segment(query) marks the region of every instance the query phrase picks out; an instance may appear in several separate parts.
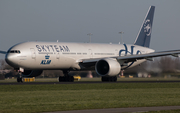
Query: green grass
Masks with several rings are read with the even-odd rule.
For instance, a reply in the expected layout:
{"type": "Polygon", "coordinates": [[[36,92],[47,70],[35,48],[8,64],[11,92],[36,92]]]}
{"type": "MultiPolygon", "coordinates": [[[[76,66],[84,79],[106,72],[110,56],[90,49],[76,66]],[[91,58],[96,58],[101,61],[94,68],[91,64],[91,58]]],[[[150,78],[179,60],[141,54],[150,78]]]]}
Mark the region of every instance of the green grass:
{"type": "Polygon", "coordinates": [[[65,84],[43,85],[0,85],[0,113],[25,113],[30,112],[35,113],[39,112],[56,111],[68,110],[87,109],[109,108],[132,107],[158,106],[174,106],[180,105],[180,83],[103,83],[99,84],[65,84]]]}

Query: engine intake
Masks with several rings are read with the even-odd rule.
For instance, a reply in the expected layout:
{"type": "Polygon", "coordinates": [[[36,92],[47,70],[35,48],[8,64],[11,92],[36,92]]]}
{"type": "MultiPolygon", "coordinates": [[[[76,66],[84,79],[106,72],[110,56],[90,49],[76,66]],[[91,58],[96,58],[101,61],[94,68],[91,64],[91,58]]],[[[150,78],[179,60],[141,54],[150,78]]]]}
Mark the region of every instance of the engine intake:
{"type": "Polygon", "coordinates": [[[121,67],[119,63],[116,59],[112,58],[104,58],[106,59],[102,59],[97,62],[95,66],[95,69],[97,73],[101,76],[107,76],[105,75],[111,76],[115,76],[120,73],[121,67]]]}

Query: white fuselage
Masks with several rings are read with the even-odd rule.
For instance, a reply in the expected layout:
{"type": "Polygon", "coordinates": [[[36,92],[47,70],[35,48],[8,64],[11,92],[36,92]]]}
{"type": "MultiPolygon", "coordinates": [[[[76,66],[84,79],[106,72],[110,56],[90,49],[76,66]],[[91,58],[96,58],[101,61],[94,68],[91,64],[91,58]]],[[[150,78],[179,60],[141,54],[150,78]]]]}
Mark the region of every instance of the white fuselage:
{"type": "MultiPolygon", "coordinates": [[[[42,70],[53,69],[57,69],[61,70],[66,69],[82,70],[81,66],[79,66],[79,61],[83,60],[84,59],[99,58],[112,57],[122,56],[136,54],[144,54],[154,52],[154,50],[148,48],[135,45],[117,44],[109,44],[89,43],[71,43],[51,42],[24,42],[26,43],[21,43],[14,46],[9,49],[6,58],[7,63],[15,68],[21,68],[25,69],[36,70],[40,69],[42,70]]],[[[138,60],[131,65],[125,66],[121,69],[128,67],[132,67],[141,63],[146,60],[138,60]]]]}

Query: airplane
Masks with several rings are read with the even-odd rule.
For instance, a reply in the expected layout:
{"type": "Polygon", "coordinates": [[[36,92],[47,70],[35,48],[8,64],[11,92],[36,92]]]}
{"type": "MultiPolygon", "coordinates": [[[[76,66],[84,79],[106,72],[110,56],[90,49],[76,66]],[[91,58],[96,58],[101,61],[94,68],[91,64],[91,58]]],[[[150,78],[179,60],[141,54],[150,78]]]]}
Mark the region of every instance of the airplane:
{"type": "Polygon", "coordinates": [[[126,69],[131,68],[142,63],[147,60],[153,60],[153,57],[156,57],[170,55],[177,57],[180,52],[180,50],[164,51],[159,52],[155,52],[155,50],[149,48],[152,30],[153,18],[154,16],[155,6],[150,6],[134,43],[135,44],[115,44],[85,43],[80,43],[58,42],[25,42],[17,44],[13,46],[7,51],[0,51],[0,53],[5,54],[5,59],[7,63],[20,73],[20,75],[17,79],[17,82],[23,82],[23,77],[35,77],[40,75],[45,70],[62,70],[64,75],[65,76],[59,76],[59,82],[73,82],[74,78],[68,74],[71,71],[88,71],[95,70],[97,74],[101,76],[101,81],[112,82],[117,82],[117,76],[121,71],[126,69]]]}

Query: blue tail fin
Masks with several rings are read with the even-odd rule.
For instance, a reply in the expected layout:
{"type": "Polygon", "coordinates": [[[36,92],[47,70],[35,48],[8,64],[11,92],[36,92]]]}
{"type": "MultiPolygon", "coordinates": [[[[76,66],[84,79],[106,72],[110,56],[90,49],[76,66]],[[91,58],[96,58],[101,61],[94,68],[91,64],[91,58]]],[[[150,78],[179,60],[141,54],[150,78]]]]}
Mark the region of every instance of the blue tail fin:
{"type": "Polygon", "coordinates": [[[144,46],[145,47],[149,47],[150,43],[152,29],[153,19],[154,14],[155,6],[150,6],[150,7],[144,20],[141,27],[136,39],[134,43],[134,45],[144,46]]]}

